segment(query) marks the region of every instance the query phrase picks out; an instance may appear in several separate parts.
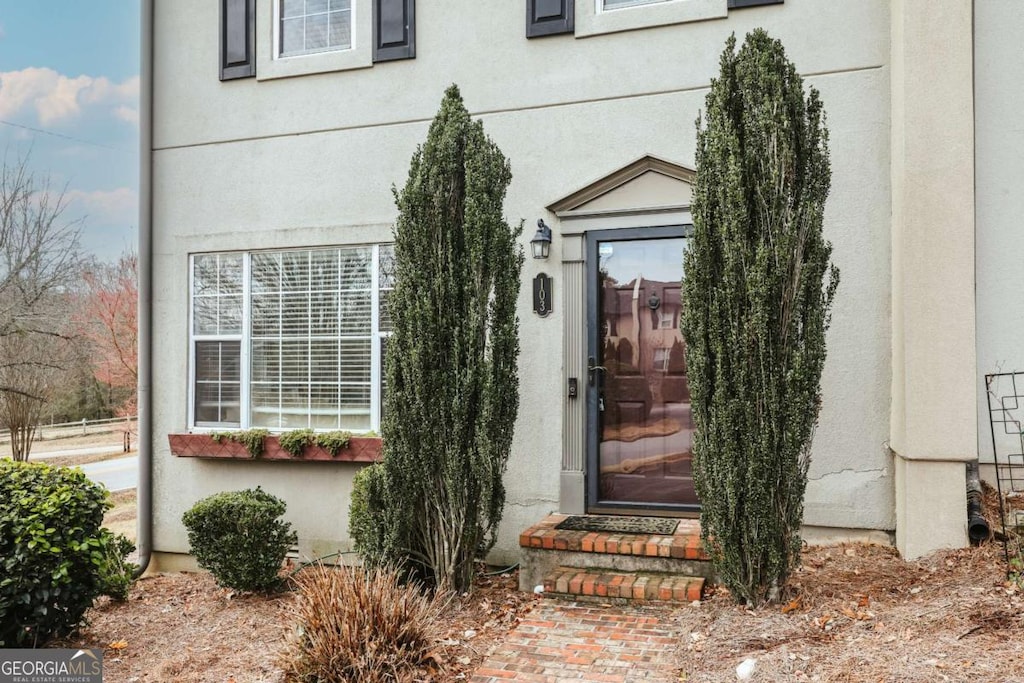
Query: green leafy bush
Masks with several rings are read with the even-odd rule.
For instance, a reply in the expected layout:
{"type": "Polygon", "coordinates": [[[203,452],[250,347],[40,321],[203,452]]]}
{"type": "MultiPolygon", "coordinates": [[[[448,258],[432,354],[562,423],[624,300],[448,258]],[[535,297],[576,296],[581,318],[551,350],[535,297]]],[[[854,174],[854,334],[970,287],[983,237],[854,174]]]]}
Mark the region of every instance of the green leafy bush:
{"type": "Polygon", "coordinates": [[[342,567],[332,568],[318,565],[304,571],[296,578],[301,593],[296,605],[296,622],[282,656],[281,663],[289,681],[384,683],[415,680],[417,672],[431,657],[443,635],[440,618],[446,604],[440,595],[430,598],[413,583],[403,583],[400,574],[385,568],[369,570],[342,567]]]}
{"type": "Polygon", "coordinates": [[[104,545],[105,561],[100,567],[100,576],[102,593],[117,601],[127,601],[129,591],[133,582],[138,565],[127,561],[127,557],[136,550],[135,544],[125,536],[119,534],[108,536],[104,545]]]}
{"type": "Polygon", "coordinates": [[[384,521],[384,516],[387,512],[385,485],[385,471],[379,463],[361,469],[354,478],[349,513],[349,535],[353,540],[355,549],[359,552],[365,564],[371,566],[386,564],[396,549],[392,548],[389,542],[388,526],[384,521]]]}
{"type": "Polygon", "coordinates": [[[187,530],[191,551],[202,568],[209,570],[220,585],[240,590],[264,590],[277,584],[279,571],[288,549],[297,542],[297,536],[289,523],[280,519],[286,509],[286,503],[258,487],[241,491],[219,493],[198,501],[182,518],[187,530]]]}
{"type": "Polygon", "coordinates": [[[42,464],[0,460],[0,647],[41,646],[52,638],[65,635],[79,625],[85,612],[100,594],[126,595],[134,567],[125,561],[132,548],[130,541],[101,527],[104,513],[110,507],[108,493],[103,487],[89,481],[80,470],[54,467],[42,464]]]}
{"type": "Polygon", "coordinates": [[[830,165],[823,105],[814,87],[805,94],[803,80],[778,41],[759,28],[748,35],[738,53],[731,37],[721,58],[721,70],[707,94],[704,124],[698,123],[695,179],[692,204],[694,234],[685,255],[682,318],[694,423],[693,477],[701,503],[702,536],[714,562],[716,575],[737,600],[756,606],[782,598],[786,581],[800,559],[800,531],[812,440],[821,404],[820,380],[826,356],[826,334],[840,272],[830,264],[831,245],[823,236],[824,208],[830,185],[830,165]]]}
{"type": "Polygon", "coordinates": [[[387,301],[393,327],[384,364],[387,388],[382,423],[384,456],[381,477],[388,496],[368,496],[369,514],[384,540],[354,535],[357,546],[388,550],[387,564],[406,567],[413,564],[442,591],[467,591],[471,586],[475,559],[484,555],[494,544],[505,501],[504,479],[519,402],[518,381],[519,343],[517,309],[523,254],[518,242],[522,225],[510,226],[503,216],[504,198],[511,179],[511,166],[477,120],[473,122],[457,87],[449,87],[423,145],[414,154],[404,189],[395,193],[399,212],[395,227],[395,286],[387,301]]]}

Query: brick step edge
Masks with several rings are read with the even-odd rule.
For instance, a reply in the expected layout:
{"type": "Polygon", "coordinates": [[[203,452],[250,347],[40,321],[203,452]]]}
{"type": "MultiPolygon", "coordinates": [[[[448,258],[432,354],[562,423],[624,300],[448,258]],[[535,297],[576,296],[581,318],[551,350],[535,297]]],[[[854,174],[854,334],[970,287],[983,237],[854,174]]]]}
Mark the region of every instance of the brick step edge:
{"type": "Polygon", "coordinates": [[[692,602],[701,600],[705,583],[705,578],[676,574],[637,572],[619,572],[603,570],[591,570],[569,567],[558,567],[544,577],[544,589],[546,594],[571,596],[587,596],[628,599],[633,601],[692,602]]]}
{"type": "Polygon", "coordinates": [[[668,535],[640,535],[558,530],[546,525],[536,525],[520,534],[519,545],[524,548],[529,548],[603,554],[614,554],[706,561],[710,559],[703,549],[698,529],[695,533],[668,535]]]}

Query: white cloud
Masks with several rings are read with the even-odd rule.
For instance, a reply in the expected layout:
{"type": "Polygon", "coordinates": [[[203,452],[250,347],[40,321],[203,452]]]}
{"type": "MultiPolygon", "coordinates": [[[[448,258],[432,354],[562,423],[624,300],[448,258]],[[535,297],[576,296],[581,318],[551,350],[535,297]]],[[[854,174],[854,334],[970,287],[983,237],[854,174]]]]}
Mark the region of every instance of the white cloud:
{"type": "Polygon", "coordinates": [[[114,116],[121,120],[132,124],[138,126],[139,122],[139,109],[124,105],[120,105],[114,109],[114,116]]]}
{"type": "Polygon", "coordinates": [[[138,197],[135,191],[125,187],[109,190],[86,191],[70,189],[65,193],[65,198],[68,208],[65,215],[70,218],[82,215],[87,216],[90,224],[99,223],[123,223],[136,224],[138,219],[138,197]]]}
{"type": "Polygon", "coordinates": [[[117,119],[132,122],[131,116],[125,113],[136,105],[139,89],[139,78],[135,76],[116,84],[105,77],[94,77],[83,75],[72,78],[45,67],[29,67],[18,71],[0,72],[0,119],[16,118],[28,111],[34,110],[39,124],[44,126],[76,118],[82,113],[83,107],[108,107],[117,119]]]}
{"type": "Polygon", "coordinates": [[[112,82],[105,77],[100,77],[92,80],[91,87],[83,93],[83,101],[87,103],[101,103],[112,101],[137,101],[139,93],[140,79],[137,75],[127,79],[119,84],[112,82]]]}

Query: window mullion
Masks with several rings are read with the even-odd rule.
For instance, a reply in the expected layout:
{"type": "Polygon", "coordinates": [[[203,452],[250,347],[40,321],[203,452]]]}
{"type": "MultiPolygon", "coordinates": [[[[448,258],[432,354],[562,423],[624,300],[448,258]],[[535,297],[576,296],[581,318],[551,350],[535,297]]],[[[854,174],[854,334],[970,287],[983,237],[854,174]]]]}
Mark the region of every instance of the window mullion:
{"type": "Polygon", "coordinates": [[[308,251],[305,258],[306,266],[306,318],[305,322],[306,334],[306,409],[306,428],[313,428],[313,338],[314,334],[313,325],[313,311],[312,307],[313,297],[313,251],[308,251]]]}
{"type": "Polygon", "coordinates": [[[371,287],[371,313],[370,354],[371,362],[370,385],[370,407],[371,413],[370,428],[379,432],[381,411],[380,400],[381,357],[380,348],[379,321],[379,276],[380,272],[379,255],[379,245],[373,245],[372,250],[371,287]]]}
{"type": "Polygon", "coordinates": [[[190,431],[195,425],[195,407],[197,399],[195,388],[196,380],[196,365],[194,315],[195,300],[196,296],[194,271],[195,267],[195,255],[189,255],[189,299],[187,320],[189,340],[188,349],[188,369],[187,408],[188,412],[187,424],[190,431]]]}
{"type": "Polygon", "coordinates": [[[333,294],[335,295],[336,338],[337,348],[335,355],[335,366],[336,378],[335,382],[336,400],[335,413],[339,427],[343,426],[342,406],[343,362],[342,357],[343,351],[341,341],[341,332],[344,323],[342,313],[343,289],[342,276],[342,249],[335,249],[335,266],[337,270],[337,278],[333,294]]]}
{"type": "Polygon", "coordinates": [[[240,384],[239,399],[241,404],[239,414],[242,429],[249,429],[252,423],[250,393],[251,367],[251,289],[250,281],[251,265],[251,256],[250,252],[244,252],[242,260],[242,324],[240,348],[240,384]]]}

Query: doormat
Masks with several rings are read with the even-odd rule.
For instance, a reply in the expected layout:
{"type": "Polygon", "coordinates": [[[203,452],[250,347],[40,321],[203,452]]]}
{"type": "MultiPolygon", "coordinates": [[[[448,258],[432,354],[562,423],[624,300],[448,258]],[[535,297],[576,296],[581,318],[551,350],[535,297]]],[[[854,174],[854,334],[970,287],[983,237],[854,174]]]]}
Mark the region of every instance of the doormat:
{"type": "Polygon", "coordinates": [[[570,516],[555,526],[555,529],[577,531],[614,533],[627,534],[668,535],[674,535],[679,520],[670,518],[631,517],[611,516],[570,516]]]}

